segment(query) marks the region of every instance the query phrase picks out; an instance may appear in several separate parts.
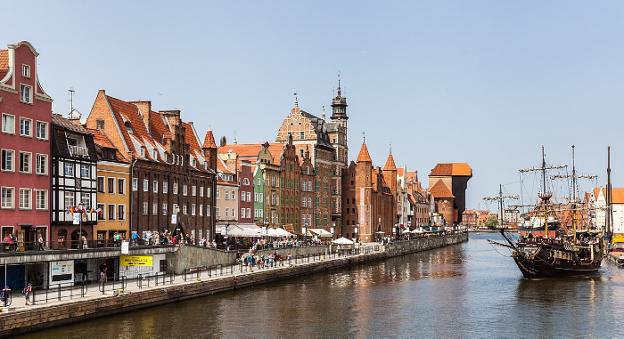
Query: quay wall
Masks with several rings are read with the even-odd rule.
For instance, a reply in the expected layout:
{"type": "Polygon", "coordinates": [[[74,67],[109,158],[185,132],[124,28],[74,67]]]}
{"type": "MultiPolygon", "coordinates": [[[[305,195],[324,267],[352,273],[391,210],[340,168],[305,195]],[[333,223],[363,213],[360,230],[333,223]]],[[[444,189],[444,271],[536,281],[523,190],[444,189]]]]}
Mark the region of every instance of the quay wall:
{"type": "MultiPolygon", "coordinates": [[[[468,240],[468,235],[464,234],[419,239],[408,242],[402,242],[386,245],[383,251],[362,255],[342,257],[326,261],[305,263],[291,267],[286,267],[269,270],[224,277],[203,281],[189,282],[136,291],[115,296],[107,296],[83,300],[75,300],[62,304],[27,309],[6,313],[0,315],[0,337],[9,336],[80,321],[193,298],[256,285],[340,268],[349,267],[414,252],[422,251],[464,242],[468,240]]],[[[192,247],[188,247],[189,252],[193,252],[192,247]]]]}
{"type": "Polygon", "coordinates": [[[194,268],[202,266],[230,265],[236,262],[236,253],[209,248],[193,246],[180,246],[174,253],[167,253],[167,257],[168,271],[177,274],[183,274],[185,269],[194,268]]]}

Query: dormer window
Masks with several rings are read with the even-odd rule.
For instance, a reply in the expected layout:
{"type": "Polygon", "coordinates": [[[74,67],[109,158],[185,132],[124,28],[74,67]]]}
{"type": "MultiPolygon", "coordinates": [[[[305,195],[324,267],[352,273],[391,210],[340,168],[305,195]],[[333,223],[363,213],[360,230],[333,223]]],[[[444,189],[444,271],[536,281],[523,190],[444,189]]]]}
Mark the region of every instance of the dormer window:
{"type": "Polygon", "coordinates": [[[23,103],[31,104],[33,103],[32,92],[32,87],[28,85],[21,84],[20,87],[20,101],[23,103]]]}
{"type": "Polygon", "coordinates": [[[133,133],[133,130],[131,125],[129,121],[125,121],[124,124],[125,127],[129,133],[133,133]]]}
{"type": "Polygon", "coordinates": [[[28,65],[22,65],[22,76],[25,78],[30,78],[31,76],[30,66],[28,65]]]}
{"type": "Polygon", "coordinates": [[[156,150],[152,150],[152,158],[157,159],[157,152],[156,150]]]}
{"type": "Polygon", "coordinates": [[[141,148],[140,151],[141,157],[145,157],[145,149],[141,148]]]}

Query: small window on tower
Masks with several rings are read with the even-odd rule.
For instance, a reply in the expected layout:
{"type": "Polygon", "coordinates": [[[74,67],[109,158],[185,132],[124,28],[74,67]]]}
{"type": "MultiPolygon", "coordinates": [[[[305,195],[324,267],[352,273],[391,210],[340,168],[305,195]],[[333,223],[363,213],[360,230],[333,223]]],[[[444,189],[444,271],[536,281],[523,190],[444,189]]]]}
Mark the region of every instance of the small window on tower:
{"type": "Polygon", "coordinates": [[[30,78],[31,74],[30,70],[30,66],[28,65],[22,65],[22,76],[25,78],[30,78]]]}
{"type": "Polygon", "coordinates": [[[97,129],[104,129],[104,127],[105,123],[103,119],[97,119],[96,121],[96,125],[97,129]]]}
{"type": "Polygon", "coordinates": [[[305,136],[305,135],[304,131],[301,131],[300,134],[300,139],[303,140],[305,136]]]}

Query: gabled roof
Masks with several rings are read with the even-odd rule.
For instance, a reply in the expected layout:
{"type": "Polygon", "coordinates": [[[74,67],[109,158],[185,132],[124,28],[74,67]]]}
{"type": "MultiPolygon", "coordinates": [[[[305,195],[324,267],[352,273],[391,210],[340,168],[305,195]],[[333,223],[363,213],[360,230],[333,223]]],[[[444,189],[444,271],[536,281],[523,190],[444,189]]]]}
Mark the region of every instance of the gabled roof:
{"type": "Polygon", "coordinates": [[[217,147],[214,136],[212,130],[208,130],[206,133],[203,143],[202,148],[210,149],[214,148],[218,148],[217,147]]]}
{"type": "Polygon", "coordinates": [[[438,180],[429,190],[433,197],[436,198],[454,198],[454,196],[448,187],[444,184],[442,180],[438,180]]]}
{"type": "MultiPolygon", "coordinates": [[[[218,154],[226,154],[231,151],[231,152],[236,154],[244,160],[255,161],[262,148],[262,144],[227,144],[229,145],[222,146],[218,148],[218,154]]],[[[271,154],[273,158],[273,164],[278,165],[280,164],[281,157],[283,150],[285,144],[281,143],[270,143],[268,149],[271,154]]]]}
{"type": "Polygon", "coordinates": [[[372,164],[372,160],[370,156],[369,152],[365,143],[363,143],[360,150],[357,158],[357,162],[371,162],[372,164]]]}
{"type": "Polygon", "coordinates": [[[149,113],[149,117],[150,131],[153,137],[158,141],[162,143],[167,139],[171,140],[172,136],[170,127],[168,123],[162,114],[156,112],[150,111],[149,113]]]}
{"type": "Polygon", "coordinates": [[[465,176],[472,177],[472,169],[468,163],[439,163],[431,170],[430,176],[465,176]]]}
{"type": "Polygon", "coordinates": [[[193,125],[192,122],[183,122],[182,125],[185,135],[185,143],[189,145],[190,147],[191,152],[197,152],[201,153],[201,148],[199,144],[199,141],[197,136],[193,125]]]}
{"type": "Polygon", "coordinates": [[[217,171],[221,173],[234,174],[235,174],[235,172],[227,167],[227,166],[224,161],[220,158],[218,158],[217,161],[217,171]]]}
{"type": "Polygon", "coordinates": [[[75,123],[66,118],[63,117],[59,114],[54,113],[52,116],[52,124],[60,127],[71,132],[84,135],[89,135],[90,133],[89,131],[78,123],[75,123]]]}
{"type": "Polygon", "coordinates": [[[394,159],[391,153],[388,156],[388,157],[383,169],[385,171],[396,171],[397,169],[394,159]]]}
{"type": "MultiPolygon", "coordinates": [[[[624,204],[624,188],[618,187],[619,188],[613,187],[612,188],[612,203],[617,204],[624,204]]],[[[607,189],[603,187],[604,188],[594,188],[594,198],[597,199],[599,195],[600,191],[602,191],[602,193],[605,199],[606,199],[606,197],[607,189]]]]}
{"type": "Polygon", "coordinates": [[[128,162],[129,159],[119,151],[106,135],[99,130],[95,129],[88,129],[92,136],[97,150],[97,147],[111,149],[115,151],[115,157],[117,161],[124,162],[128,162]]]}

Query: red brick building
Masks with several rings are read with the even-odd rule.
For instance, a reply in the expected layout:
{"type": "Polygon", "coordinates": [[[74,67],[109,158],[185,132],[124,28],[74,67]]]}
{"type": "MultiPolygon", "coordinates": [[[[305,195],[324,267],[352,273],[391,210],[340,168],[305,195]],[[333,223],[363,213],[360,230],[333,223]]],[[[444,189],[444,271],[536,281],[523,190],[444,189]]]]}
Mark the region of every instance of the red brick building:
{"type": "Polygon", "coordinates": [[[0,212],[0,225],[3,239],[7,234],[15,233],[20,243],[34,243],[41,235],[45,240],[49,240],[50,213],[49,209],[50,191],[50,135],[52,112],[51,104],[52,100],[44,91],[39,81],[37,59],[38,53],[30,43],[23,41],[16,44],[11,44],[5,49],[0,50],[0,147],[1,151],[0,182],[1,197],[0,212]]]}
{"type": "MultiPolygon", "coordinates": [[[[346,170],[343,180],[343,214],[344,222],[340,235],[351,238],[357,238],[364,242],[375,241],[378,236],[387,236],[392,234],[396,218],[396,208],[391,187],[385,180],[383,171],[380,167],[375,168],[365,143],[363,142],[356,162],[352,162],[346,170]]],[[[391,166],[387,166],[387,172],[392,172],[391,166]]],[[[396,180],[396,171],[393,178],[396,180]]]]}
{"type": "Polygon", "coordinates": [[[436,212],[444,217],[446,224],[450,226],[462,223],[462,216],[465,209],[465,192],[467,188],[467,182],[472,176],[472,170],[469,164],[465,163],[438,163],[431,171],[429,175],[429,190],[433,196],[436,212]]]}
{"type": "Polygon", "coordinates": [[[254,165],[248,161],[240,161],[237,165],[238,170],[239,188],[240,199],[239,200],[239,207],[240,211],[239,216],[239,223],[246,224],[254,224],[254,186],[253,182],[254,176],[254,165]]]}

